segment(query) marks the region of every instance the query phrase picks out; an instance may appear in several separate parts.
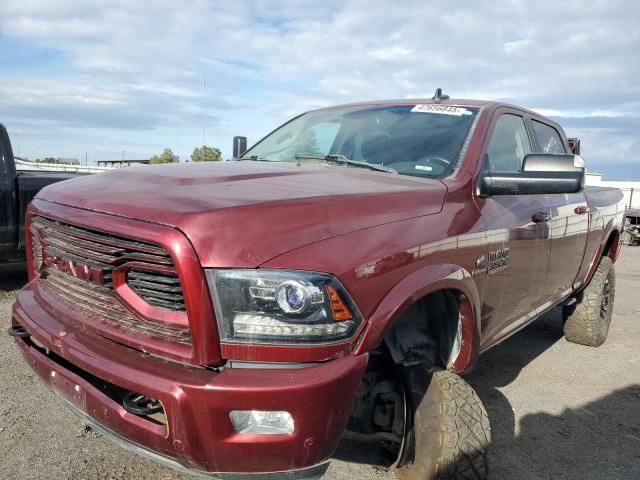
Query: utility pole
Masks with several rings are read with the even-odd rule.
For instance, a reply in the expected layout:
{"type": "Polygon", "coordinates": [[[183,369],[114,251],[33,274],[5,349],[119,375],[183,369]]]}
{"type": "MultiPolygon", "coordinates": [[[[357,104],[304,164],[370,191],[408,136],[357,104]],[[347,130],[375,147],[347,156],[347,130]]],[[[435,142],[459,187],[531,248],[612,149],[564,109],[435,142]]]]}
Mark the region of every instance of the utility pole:
{"type": "Polygon", "coordinates": [[[202,145],[200,154],[201,158],[201,163],[204,159],[204,155],[205,135],[206,110],[206,72],[203,72],[203,102],[202,107],[203,105],[202,119],[203,123],[202,128],[202,145]]]}

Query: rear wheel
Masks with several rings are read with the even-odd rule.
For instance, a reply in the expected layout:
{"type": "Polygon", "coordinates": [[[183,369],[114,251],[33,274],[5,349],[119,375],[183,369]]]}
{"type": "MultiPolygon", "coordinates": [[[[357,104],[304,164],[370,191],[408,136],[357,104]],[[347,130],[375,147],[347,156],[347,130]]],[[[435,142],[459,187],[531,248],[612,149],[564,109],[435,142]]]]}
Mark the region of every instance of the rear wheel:
{"type": "Polygon", "coordinates": [[[612,260],[608,257],[602,257],[594,275],[589,284],[576,298],[576,303],[572,307],[572,311],[568,313],[564,327],[565,338],[570,342],[595,347],[602,345],[607,337],[613,311],[615,292],[615,272],[612,260]]]}
{"type": "Polygon", "coordinates": [[[428,373],[422,369],[417,369],[409,373],[409,396],[413,398],[414,409],[413,422],[408,432],[409,448],[414,447],[414,462],[397,469],[397,476],[402,480],[483,480],[487,478],[488,470],[486,457],[491,435],[488,415],[481,401],[472,388],[463,379],[449,371],[439,371],[428,373]]]}

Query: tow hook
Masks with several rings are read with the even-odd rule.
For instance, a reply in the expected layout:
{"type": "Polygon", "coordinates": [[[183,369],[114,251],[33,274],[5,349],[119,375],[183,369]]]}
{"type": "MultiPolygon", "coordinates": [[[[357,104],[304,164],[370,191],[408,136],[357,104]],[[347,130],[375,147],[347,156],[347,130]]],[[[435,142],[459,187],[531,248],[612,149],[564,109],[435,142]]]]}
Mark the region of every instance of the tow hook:
{"type": "Polygon", "coordinates": [[[7,331],[10,336],[25,339],[31,337],[30,333],[22,326],[20,325],[16,325],[11,327],[7,331]]]}
{"type": "Polygon", "coordinates": [[[129,392],[124,397],[122,401],[123,408],[128,412],[138,416],[149,416],[163,411],[163,408],[159,401],[150,397],[133,392],[129,392]]]}

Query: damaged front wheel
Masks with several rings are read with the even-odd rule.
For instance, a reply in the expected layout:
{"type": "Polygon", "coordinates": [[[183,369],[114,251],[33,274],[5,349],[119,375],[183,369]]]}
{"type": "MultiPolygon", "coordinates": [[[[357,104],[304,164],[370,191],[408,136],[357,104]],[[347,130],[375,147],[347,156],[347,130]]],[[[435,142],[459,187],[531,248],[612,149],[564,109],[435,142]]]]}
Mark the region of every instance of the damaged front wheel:
{"type": "Polygon", "coordinates": [[[484,480],[488,477],[487,452],[490,443],[491,433],[488,415],[481,401],[470,385],[457,375],[446,370],[431,372],[418,367],[408,371],[408,397],[413,409],[412,423],[408,427],[407,446],[410,450],[407,463],[396,471],[400,480],[484,480]]]}

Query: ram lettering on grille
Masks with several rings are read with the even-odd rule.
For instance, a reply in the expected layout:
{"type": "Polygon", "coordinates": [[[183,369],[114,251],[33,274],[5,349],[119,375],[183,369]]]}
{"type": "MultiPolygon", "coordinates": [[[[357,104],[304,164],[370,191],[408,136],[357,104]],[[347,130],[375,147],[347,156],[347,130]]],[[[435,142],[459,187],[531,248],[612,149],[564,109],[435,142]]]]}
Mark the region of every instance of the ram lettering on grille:
{"type": "Polygon", "coordinates": [[[190,343],[190,336],[188,328],[147,318],[125,306],[114,289],[113,272],[120,267],[125,268],[126,283],[132,291],[152,307],[173,312],[187,312],[180,281],[170,256],[162,247],[117,235],[68,224],[40,216],[34,216],[31,223],[32,246],[34,258],[40,266],[40,283],[59,300],[68,303],[74,308],[98,317],[108,323],[122,326],[140,333],[180,343],[190,343]]]}

